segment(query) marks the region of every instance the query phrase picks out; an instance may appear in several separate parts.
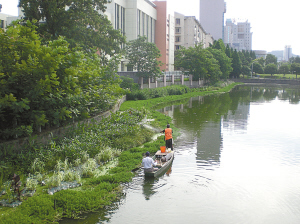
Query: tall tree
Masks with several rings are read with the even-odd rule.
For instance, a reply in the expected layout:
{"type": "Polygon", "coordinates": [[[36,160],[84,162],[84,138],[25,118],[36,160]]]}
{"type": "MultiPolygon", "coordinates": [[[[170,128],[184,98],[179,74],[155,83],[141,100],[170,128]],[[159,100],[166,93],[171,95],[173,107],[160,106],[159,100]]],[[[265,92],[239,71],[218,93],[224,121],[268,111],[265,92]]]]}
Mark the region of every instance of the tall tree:
{"type": "Polygon", "coordinates": [[[109,109],[117,97],[124,93],[119,84],[119,79],[116,77],[114,65],[101,65],[98,55],[86,54],[79,50],[69,48],[68,42],[61,37],[46,44],[41,44],[41,39],[35,30],[35,26],[27,20],[26,25],[22,26],[16,23],[5,31],[0,28],[0,40],[1,44],[0,53],[0,139],[10,138],[17,135],[20,136],[29,134],[34,130],[40,131],[46,125],[49,127],[56,126],[83,119],[109,109]]]}
{"type": "Polygon", "coordinates": [[[214,49],[218,49],[223,51],[224,53],[226,49],[226,48],[222,39],[218,39],[220,40],[214,41],[214,43],[212,47],[214,49]]]}
{"type": "Polygon", "coordinates": [[[267,64],[265,67],[264,72],[266,74],[271,74],[271,77],[272,75],[277,73],[277,65],[276,65],[272,63],[271,64],[267,64]]]}
{"type": "Polygon", "coordinates": [[[230,75],[232,77],[239,78],[239,76],[241,73],[241,68],[242,64],[238,54],[237,50],[234,50],[232,56],[232,66],[233,70],[230,75]]]}
{"type": "Polygon", "coordinates": [[[271,54],[267,54],[265,61],[265,65],[267,65],[272,63],[276,65],[277,65],[277,57],[275,55],[271,54]]]}
{"type": "Polygon", "coordinates": [[[286,73],[287,74],[290,70],[290,64],[288,63],[283,63],[279,68],[278,72],[284,74],[284,77],[286,73]]]}
{"type": "Polygon", "coordinates": [[[223,50],[219,49],[208,48],[208,50],[212,53],[214,58],[217,60],[221,70],[222,74],[220,78],[223,79],[228,79],[229,77],[229,75],[232,71],[231,63],[232,59],[227,56],[223,50]]]}
{"type": "Polygon", "coordinates": [[[228,57],[231,58],[231,50],[229,46],[229,44],[227,44],[226,47],[225,52],[228,57]]]}
{"type": "Polygon", "coordinates": [[[292,63],[290,67],[290,71],[294,74],[296,74],[296,78],[297,80],[297,76],[300,72],[300,63],[292,63]]]}
{"type": "Polygon", "coordinates": [[[244,75],[242,76],[246,75],[246,76],[250,75],[251,71],[252,70],[248,67],[250,66],[244,65],[243,65],[241,69],[241,73],[244,75]]]}
{"type": "Polygon", "coordinates": [[[217,60],[215,59],[210,51],[206,49],[203,49],[201,45],[196,46],[188,48],[182,48],[176,51],[175,60],[175,68],[187,72],[192,75],[194,80],[203,79],[208,80],[213,83],[217,82],[222,74],[220,70],[220,67],[217,60]]]}
{"type": "Polygon", "coordinates": [[[253,66],[253,67],[252,71],[257,74],[263,74],[264,72],[263,68],[261,64],[257,62],[254,62],[252,66],[253,66]]]}
{"type": "Polygon", "coordinates": [[[137,71],[137,75],[141,77],[147,78],[152,77],[157,77],[161,75],[160,65],[162,65],[162,62],[157,59],[161,56],[161,55],[159,50],[154,43],[147,42],[147,38],[145,36],[141,37],[141,36],[137,38],[139,39],[133,40],[128,42],[126,46],[126,57],[129,61],[129,66],[133,66],[137,71]]]}
{"type": "Polygon", "coordinates": [[[297,57],[293,57],[289,59],[289,61],[291,64],[294,63],[300,63],[300,58],[298,55],[297,57]]]}
{"type": "Polygon", "coordinates": [[[107,0],[59,0],[61,1],[53,0],[20,0],[19,6],[23,8],[24,15],[24,19],[32,21],[35,20],[40,22],[36,23],[38,27],[37,30],[45,40],[51,40],[56,39],[60,36],[65,36],[72,48],[78,44],[85,50],[90,51],[93,47],[100,52],[104,60],[106,55],[110,55],[111,56],[121,52],[121,44],[125,42],[125,38],[121,34],[119,30],[113,29],[110,21],[102,14],[99,12],[105,12],[106,8],[107,0]]]}

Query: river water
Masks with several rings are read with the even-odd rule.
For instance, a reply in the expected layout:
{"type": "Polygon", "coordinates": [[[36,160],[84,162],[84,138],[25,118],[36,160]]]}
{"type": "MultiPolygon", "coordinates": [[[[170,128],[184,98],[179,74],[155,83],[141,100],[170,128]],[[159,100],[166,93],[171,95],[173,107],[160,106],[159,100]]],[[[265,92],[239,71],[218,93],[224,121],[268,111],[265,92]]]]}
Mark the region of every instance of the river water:
{"type": "Polygon", "coordinates": [[[138,172],[132,182],[124,185],[125,196],[107,210],[103,210],[88,215],[85,220],[74,221],[71,223],[128,223],[132,224],[149,223],[172,223],[235,224],[239,223],[246,224],[300,224],[300,148],[299,144],[300,130],[300,118],[299,89],[288,88],[252,86],[238,86],[229,93],[218,95],[192,98],[181,104],[166,107],[160,110],[173,118],[174,124],[181,132],[175,143],[175,158],[171,169],[161,177],[153,179],[145,179],[142,172],[138,172]]]}

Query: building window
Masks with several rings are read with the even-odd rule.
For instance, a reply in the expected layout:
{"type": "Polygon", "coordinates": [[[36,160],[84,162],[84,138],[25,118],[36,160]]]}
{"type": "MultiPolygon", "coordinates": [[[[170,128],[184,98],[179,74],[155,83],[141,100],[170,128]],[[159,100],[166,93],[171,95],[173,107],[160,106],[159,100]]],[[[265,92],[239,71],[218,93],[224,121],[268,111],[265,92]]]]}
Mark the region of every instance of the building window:
{"type": "Polygon", "coordinates": [[[175,33],[181,33],[181,29],[182,28],[179,27],[175,28],[175,33]]]}
{"type": "Polygon", "coordinates": [[[141,11],[139,10],[137,10],[137,30],[138,28],[137,33],[139,37],[141,34],[140,30],[141,32],[141,23],[140,25],[141,21],[140,23],[141,11]]]}
{"type": "Polygon", "coordinates": [[[176,25],[180,25],[180,19],[177,18],[176,21],[176,25]]]}
{"type": "Polygon", "coordinates": [[[4,20],[0,20],[0,28],[4,28],[4,20]]]}
{"type": "Polygon", "coordinates": [[[123,61],[121,61],[121,71],[125,71],[125,66],[123,61]]]}
{"type": "Polygon", "coordinates": [[[142,12],[142,25],[141,23],[142,27],[142,35],[145,36],[145,14],[146,13],[142,12]]]}
{"type": "Polygon", "coordinates": [[[181,40],[180,36],[176,36],[175,38],[175,42],[180,42],[181,41],[180,38],[181,40]]]}
{"type": "Polygon", "coordinates": [[[175,49],[178,50],[180,49],[180,45],[175,45],[175,49]]]}
{"type": "Polygon", "coordinates": [[[127,71],[133,71],[133,66],[127,66],[127,71]]]}

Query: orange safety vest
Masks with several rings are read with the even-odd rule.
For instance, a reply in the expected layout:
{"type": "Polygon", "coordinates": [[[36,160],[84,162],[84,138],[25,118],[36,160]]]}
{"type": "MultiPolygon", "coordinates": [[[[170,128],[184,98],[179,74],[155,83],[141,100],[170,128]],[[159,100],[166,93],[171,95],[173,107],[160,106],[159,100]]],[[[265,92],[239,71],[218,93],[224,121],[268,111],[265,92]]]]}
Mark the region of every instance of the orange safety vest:
{"type": "Polygon", "coordinates": [[[165,131],[165,140],[173,139],[172,138],[172,129],[170,128],[166,128],[165,131]]]}

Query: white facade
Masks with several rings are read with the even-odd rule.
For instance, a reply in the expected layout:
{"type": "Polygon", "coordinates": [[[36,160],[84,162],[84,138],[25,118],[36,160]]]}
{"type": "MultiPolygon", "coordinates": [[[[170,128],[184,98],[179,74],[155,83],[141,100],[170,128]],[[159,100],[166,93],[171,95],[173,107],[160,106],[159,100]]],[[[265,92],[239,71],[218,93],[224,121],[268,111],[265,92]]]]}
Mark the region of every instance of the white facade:
{"type": "MultiPolygon", "coordinates": [[[[111,2],[106,5],[107,7],[105,14],[111,22],[114,29],[120,30],[123,35],[126,36],[126,40],[129,41],[137,39],[140,36],[147,36],[148,42],[155,43],[155,31],[157,16],[157,12],[155,8],[155,4],[147,0],[111,0],[111,2]]],[[[127,61],[124,57],[119,66],[118,71],[128,71],[128,68],[126,68],[127,61]]]]}
{"type": "Polygon", "coordinates": [[[182,46],[186,47],[184,48],[195,47],[193,46],[198,45],[202,44],[204,48],[210,47],[209,46],[209,44],[213,44],[213,39],[211,35],[207,34],[203,28],[198,20],[193,16],[185,16],[179,13],[175,12],[175,50],[179,49],[181,45],[182,46]]]}
{"type": "Polygon", "coordinates": [[[174,56],[175,48],[175,20],[174,16],[173,16],[169,14],[168,16],[169,20],[169,71],[174,71],[174,64],[175,54],[174,56]]]}
{"type": "Polygon", "coordinates": [[[221,39],[223,40],[224,34],[224,13],[226,13],[226,3],[222,0],[200,0],[200,22],[203,27],[207,33],[211,34],[214,39],[216,40],[221,39]]]}
{"type": "Polygon", "coordinates": [[[284,56],[283,54],[284,61],[289,61],[290,58],[293,57],[292,53],[292,49],[290,45],[286,45],[284,49],[284,56]]]}
{"type": "Polygon", "coordinates": [[[19,17],[6,14],[0,12],[0,28],[6,29],[6,27],[12,23],[14,21],[18,19],[19,19],[19,17]]]}
{"type": "Polygon", "coordinates": [[[230,19],[227,19],[226,24],[224,31],[224,42],[225,46],[227,44],[234,49],[241,51],[243,50],[250,51],[252,50],[252,36],[250,23],[247,22],[249,21],[243,22],[238,22],[237,24],[230,19]]]}
{"type": "Polygon", "coordinates": [[[261,58],[261,57],[265,59],[267,54],[267,51],[263,50],[254,50],[256,57],[257,58],[261,58]]]}
{"type": "Polygon", "coordinates": [[[111,3],[107,4],[107,9],[105,13],[108,17],[108,18],[112,23],[114,29],[119,29],[126,37],[128,41],[136,39],[140,36],[148,36],[148,41],[154,43],[155,41],[155,25],[157,18],[157,13],[155,8],[155,4],[147,0],[111,0],[111,3]]]}
{"type": "Polygon", "coordinates": [[[175,50],[177,50],[181,47],[179,46],[184,46],[185,40],[185,32],[184,34],[185,29],[185,25],[184,20],[185,16],[182,14],[176,12],[174,13],[175,21],[175,50]]]}

